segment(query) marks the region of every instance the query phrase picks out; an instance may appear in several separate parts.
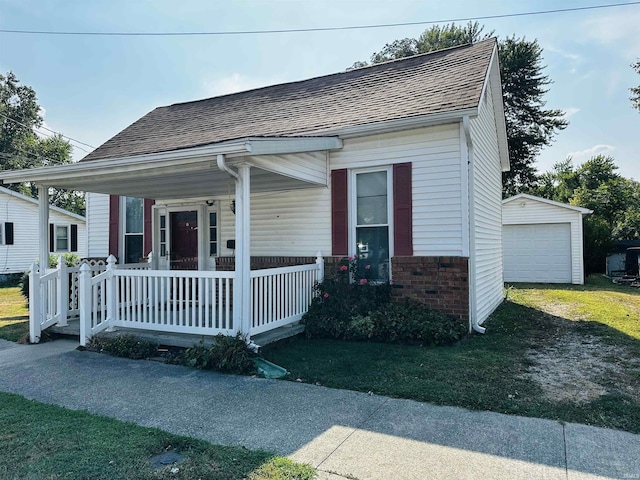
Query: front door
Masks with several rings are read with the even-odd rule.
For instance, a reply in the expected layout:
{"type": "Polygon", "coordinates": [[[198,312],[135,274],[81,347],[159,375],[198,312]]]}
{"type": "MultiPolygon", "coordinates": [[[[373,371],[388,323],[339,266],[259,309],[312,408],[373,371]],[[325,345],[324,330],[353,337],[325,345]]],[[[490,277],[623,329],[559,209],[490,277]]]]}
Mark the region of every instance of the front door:
{"type": "Polygon", "coordinates": [[[192,211],[170,212],[170,269],[175,270],[198,270],[198,211],[192,211]]]}

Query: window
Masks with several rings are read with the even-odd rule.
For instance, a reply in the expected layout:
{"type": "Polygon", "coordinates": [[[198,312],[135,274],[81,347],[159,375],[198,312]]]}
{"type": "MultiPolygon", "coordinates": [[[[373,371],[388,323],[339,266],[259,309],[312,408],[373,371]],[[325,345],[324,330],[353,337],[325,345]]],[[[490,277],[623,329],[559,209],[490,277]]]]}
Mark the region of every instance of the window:
{"type": "Polygon", "coordinates": [[[55,225],[55,252],[69,252],[69,225],[55,225]]]}
{"type": "Polygon", "coordinates": [[[143,198],[127,197],[123,197],[124,219],[124,253],[124,263],[138,263],[143,256],[144,204],[143,198]]]}
{"type": "Polygon", "coordinates": [[[209,212],[209,256],[217,256],[217,212],[209,212]]]}
{"type": "Polygon", "coordinates": [[[163,214],[159,216],[160,228],[160,256],[164,258],[167,254],[167,232],[166,219],[166,215],[163,214]]]}
{"type": "Polygon", "coordinates": [[[14,245],[14,226],[13,222],[5,222],[0,224],[0,245],[14,245]]]}
{"type": "Polygon", "coordinates": [[[390,241],[390,210],[389,193],[390,172],[386,170],[369,172],[355,173],[355,216],[355,251],[358,256],[358,268],[361,275],[372,280],[389,281],[390,241]]]}

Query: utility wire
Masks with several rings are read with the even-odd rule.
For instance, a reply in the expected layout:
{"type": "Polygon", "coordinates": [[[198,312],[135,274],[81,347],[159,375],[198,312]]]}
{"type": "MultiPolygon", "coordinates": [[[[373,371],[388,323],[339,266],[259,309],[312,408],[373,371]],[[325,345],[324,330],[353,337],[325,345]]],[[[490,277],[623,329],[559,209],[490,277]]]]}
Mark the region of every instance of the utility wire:
{"type": "MultiPolygon", "coordinates": [[[[88,147],[93,149],[97,148],[90,145],[80,141],[64,135],[60,133],[43,126],[38,127],[38,129],[43,129],[48,131],[54,134],[58,134],[62,137],[74,142],[88,147]]],[[[31,128],[29,126],[2,113],[0,113],[0,117],[1,116],[14,123],[18,125],[22,126],[26,128],[31,128]]],[[[85,149],[76,145],[75,147],[87,153],[90,153],[85,149]]],[[[39,132],[46,136],[52,137],[44,132],[39,132]]]]}
{"type": "Polygon", "coordinates": [[[479,20],[484,20],[528,16],[611,8],[624,6],[639,5],[640,1],[602,5],[598,5],[517,13],[455,18],[427,21],[378,24],[325,27],[266,30],[211,31],[171,32],[105,32],[89,31],[85,32],[77,31],[48,31],[0,29],[0,33],[40,35],[67,35],[90,36],[209,36],[273,34],[313,32],[383,28],[410,26],[479,20]]]}

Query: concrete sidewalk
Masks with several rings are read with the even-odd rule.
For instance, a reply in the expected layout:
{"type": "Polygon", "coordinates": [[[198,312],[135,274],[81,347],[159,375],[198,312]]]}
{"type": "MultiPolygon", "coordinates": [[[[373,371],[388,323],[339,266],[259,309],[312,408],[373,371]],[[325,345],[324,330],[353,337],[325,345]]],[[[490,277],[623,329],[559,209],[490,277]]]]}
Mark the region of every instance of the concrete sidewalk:
{"type": "Polygon", "coordinates": [[[19,394],[28,398],[103,415],[221,444],[273,451],[315,466],[324,480],[357,479],[553,479],[640,478],[640,436],[623,432],[573,424],[446,407],[291,382],[219,374],[152,362],[126,360],[88,352],[75,351],[76,341],[57,340],[39,345],[25,346],[0,341],[0,390],[19,394]]]}

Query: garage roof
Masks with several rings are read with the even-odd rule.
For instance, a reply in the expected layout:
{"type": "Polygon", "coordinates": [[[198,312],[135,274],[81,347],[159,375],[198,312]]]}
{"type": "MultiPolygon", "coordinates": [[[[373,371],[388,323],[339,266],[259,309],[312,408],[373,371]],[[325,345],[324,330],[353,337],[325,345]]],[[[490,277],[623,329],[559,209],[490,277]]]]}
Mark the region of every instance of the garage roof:
{"type": "Polygon", "coordinates": [[[509,203],[520,200],[528,200],[535,201],[574,211],[587,215],[593,213],[593,211],[585,208],[571,205],[539,197],[523,193],[507,198],[502,201],[503,205],[509,203]]]}

